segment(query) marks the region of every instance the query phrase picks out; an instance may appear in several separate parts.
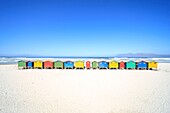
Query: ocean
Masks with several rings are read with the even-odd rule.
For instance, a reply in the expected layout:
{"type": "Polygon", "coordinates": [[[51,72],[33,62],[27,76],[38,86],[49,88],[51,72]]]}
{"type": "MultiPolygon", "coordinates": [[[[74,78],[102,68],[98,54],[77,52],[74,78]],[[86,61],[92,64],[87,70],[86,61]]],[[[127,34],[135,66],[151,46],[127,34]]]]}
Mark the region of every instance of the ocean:
{"type": "Polygon", "coordinates": [[[124,58],[118,57],[15,57],[17,56],[11,57],[6,56],[4,57],[0,57],[0,62],[1,66],[3,64],[17,64],[18,61],[23,60],[27,61],[42,60],[42,61],[49,60],[54,61],[58,60],[65,61],[69,60],[72,61],[80,60],[85,61],[109,61],[113,60],[120,61],[130,61],[128,60],[139,61],[143,60],[146,61],[151,61],[153,60],[159,63],[170,63],[170,58],[161,58],[163,57],[158,58],[144,57],[128,57],[124,58]]]}

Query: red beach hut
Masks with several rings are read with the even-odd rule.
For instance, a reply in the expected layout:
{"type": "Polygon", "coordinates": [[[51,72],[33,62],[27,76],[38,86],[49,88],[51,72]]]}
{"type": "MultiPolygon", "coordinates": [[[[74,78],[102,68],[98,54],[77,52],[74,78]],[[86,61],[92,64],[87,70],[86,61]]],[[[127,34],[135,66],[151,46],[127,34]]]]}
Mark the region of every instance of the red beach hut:
{"type": "Polygon", "coordinates": [[[121,61],[119,64],[119,68],[121,69],[125,69],[125,62],[121,61]]]}
{"type": "Polygon", "coordinates": [[[53,67],[53,62],[49,61],[45,61],[44,64],[44,68],[46,69],[50,69],[48,68],[52,69],[53,67]]]}
{"type": "Polygon", "coordinates": [[[90,63],[90,61],[87,61],[86,64],[86,69],[90,69],[91,68],[90,63]]]}

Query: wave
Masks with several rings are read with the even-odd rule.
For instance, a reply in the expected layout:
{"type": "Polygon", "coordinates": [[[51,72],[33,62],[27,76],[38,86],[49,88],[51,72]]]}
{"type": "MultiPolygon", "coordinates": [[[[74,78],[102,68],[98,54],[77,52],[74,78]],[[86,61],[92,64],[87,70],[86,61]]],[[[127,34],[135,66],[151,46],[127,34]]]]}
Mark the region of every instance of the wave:
{"type": "Polygon", "coordinates": [[[25,58],[27,57],[21,58],[7,58],[4,57],[0,58],[0,64],[15,64],[19,61],[21,60],[28,61],[42,60],[43,61],[48,60],[55,61],[59,60],[64,61],[71,60],[69,61],[74,61],[81,60],[85,62],[86,61],[109,61],[113,60],[120,61],[126,61],[124,62],[132,60],[135,61],[143,61],[141,60],[148,61],[153,61],[153,60],[159,63],[170,63],[170,58],[107,58],[101,57],[95,58],[97,57],[93,58],[91,57],[87,58],[89,57],[75,58],[70,57],[66,58],[25,58]]]}

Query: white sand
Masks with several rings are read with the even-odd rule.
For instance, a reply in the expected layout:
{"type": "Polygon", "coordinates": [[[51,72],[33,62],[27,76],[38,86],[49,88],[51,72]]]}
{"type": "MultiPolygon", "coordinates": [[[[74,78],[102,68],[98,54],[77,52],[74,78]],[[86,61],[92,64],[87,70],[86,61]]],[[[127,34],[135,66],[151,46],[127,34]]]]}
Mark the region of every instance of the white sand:
{"type": "Polygon", "coordinates": [[[170,113],[170,64],[166,63],[159,63],[159,71],[139,70],[44,70],[18,70],[16,65],[0,65],[0,113],[170,113]]]}

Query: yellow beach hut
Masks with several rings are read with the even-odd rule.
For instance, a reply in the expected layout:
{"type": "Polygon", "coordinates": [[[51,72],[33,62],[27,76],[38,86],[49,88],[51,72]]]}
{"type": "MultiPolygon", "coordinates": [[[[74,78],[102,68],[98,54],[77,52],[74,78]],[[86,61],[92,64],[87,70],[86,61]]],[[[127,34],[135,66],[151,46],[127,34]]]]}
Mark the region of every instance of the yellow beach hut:
{"type": "Polygon", "coordinates": [[[119,65],[118,66],[118,62],[113,60],[114,61],[110,61],[109,64],[109,69],[118,69],[119,65]]]}
{"type": "Polygon", "coordinates": [[[152,62],[148,62],[148,69],[156,69],[156,71],[158,67],[158,63],[154,61],[150,61],[152,62]]]}
{"type": "Polygon", "coordinates": [[[77,61],[74,63],[75,69],[84,69],[84,62],[82,61],[77,61]]]}
{"type": "Polygon", "coordinates": [[[39,60],[35,61],[34,62],[34,68],[38,68],[42,69],[43,67],[43,62],[39,60]]]}

